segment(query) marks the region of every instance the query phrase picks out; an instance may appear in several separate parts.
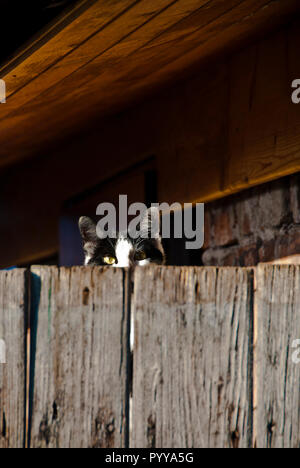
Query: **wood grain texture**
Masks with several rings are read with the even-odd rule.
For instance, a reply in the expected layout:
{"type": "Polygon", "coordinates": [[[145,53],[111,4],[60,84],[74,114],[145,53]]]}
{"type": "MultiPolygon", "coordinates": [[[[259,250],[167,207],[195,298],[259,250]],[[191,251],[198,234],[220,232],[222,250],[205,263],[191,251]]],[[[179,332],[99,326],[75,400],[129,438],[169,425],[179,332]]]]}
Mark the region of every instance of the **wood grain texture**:
{"type": "Polygon", "coordinates": [[[103,55],[109,55],[111,50],[122,44],[121,50],[125,55],[127,42],[130,42],[132,34],[141,27],[159,14],[159,12],[170,4],[173,0],[159,0],[155,7],[145,0],[138,1],[127,0],[108,2],[104,0],[100,0],[88,10],[84,14],[77,22],[81,27],[77,28],[73,23],[70,27],[76,34],[77,41],[69,38],[66,29],[61,32],[62,37],[57,36],[43,47],[47,50],[41,50],[29,58],[26,63],[19,66],[20,70],[13,70],[14,76],[3,76],[8,83],[8,96],[7,105],[1,113],[0,118],[2,120],[15,109],[31,101],[45,91],[60,88],[60,83],[70,76],[69,80],[77,81],[74,91],[83,86],[78,77],[84,75],[83,84],[87,84],[95,75],[95,65],[103,55]],[[64,48],[57,47],[60,43],[64,44],[67,36],[73,47],[69,50],[64,48]],[[10,95],[17,93],[17,99],[9,99],[10,95]],[[35,71],[33,76],[27,76],[30,69],[35,71]],[[37,57],[41,57],[38,65],[31,61],[37,61],[37,57]],[[89,21],[84,20],[88,14],[89,21]],[[45,56],[45,63],[42,61],[45,56]],[[13,88],[14,83],[17,89],[13,88]],[[51,53],[47,53],[48,48],[51,53]]]}
{"type": "MultiPolygon", "coordinates": [[[[167,448],[222,447],[300,448],[300,315],[300,265],[260,265],[254,269],[231,268],[155,267],[138,268],[134,274],[134,295],[130,294],[128,272],[116,269],[33,267],[31,279],[31,383],[30,387],[31,419],[31,447],[123,447],[129,443],[131,447],[167,448]],[[130,384],[129,335],[129,300],[134,324],[133,396],[131,414],[131,436],[129,441],[129,388],[130,384]]],[[[28,290],[27,272],[23,269],[0,272],[0,339],[6,343],[6,364],[0,364],[0,448],[21,448],[25,441],[25,339],[28,290]]]]}
{"type": "MultiPolygon", "coordinates": [[[[7,93],[8,97],[28,85],[31,81],[43,76],[48,71],[53,67],[57,67],[60,62],[70,56],[86,43],[95,35],[117,18],[131,6],[137,3],[133,0],[99,0],[89,1],[83,0],[76,3],[74,7],[61,15],[49,25],[28,44],[14,57],[0,68],[0,76],[7,81],[7,93]]],[[[36,83],[35,95],[43,89],[38,88],[43,83],[36,83]]],[[[81,65],[74,60],[73,63],[73,71],[81,65]]],[[[49,81],[44,79],[44,90],[49,86],[49,81]]],[[[92,57],[87,56],[86,62],[92,57]]]]}
{"type": "MultiPolygon", "coordinates": [[[[196,29],[200,29],[216,17],[239,3],[239,0],[231,0],[226,5],[221,1],[195,0],[159,0],[154,5],[145,0],[138,1],[128,0],[107,2],[103,0],[98,0],[93,6],[83,13],[78,20],[61,31],[39,49],[37,53],[31,55],[17,67],[8,74],[0,70],[1,77],[7,81],[7,97],[18,92],[18,99],[8,99],[7,106],[1,110],[1,119],[8,115],[11,111],[31,100],[46,90],[55,86],[70,75],[69,85],[76,80],[75,89],[87,84],[91,79],[95,79],[95,67],[98,65],[102,81],[103,69],[107,71],[111,78],[112,64],[114,69],[121,66],[124,74],[124,62],[130,60],[128,56],[142,49],[141,58],[145,53],[145,49],[151,49],[155,46],[163,46],[175,39],[178,43],[196,29]]],[[[136,57],[132,59],[135,66],[138,61],[136,57]]],[[[177,54],[175,47],[172,52],[177,54]]],[[[152,60],[154,54],[150,52],[152,60]]]]}
{"type": "Polygon", "coordinates": [[[0,364],[0,448],[21,448],[24,446],[25,426],[25,368],[25,328],[26,300],[25,283],[26,285],[26,274],[24,269],[11,271],[0,271],[0,339],[5,342],[6,353],[6,364],[0,364]]]}
{"type": "Polygon", "coordinates": [[[31,357],[33,365],[31,376],[33,380],[31,442],[31,447],[121,447],[125,445],[126,432],[127,314],[127,286],[126,273],[117,269],[81,268],[65,269],[33,267],[32,272],[33,276],[34,312],[35,322],[32,323],[32,344],[31,357]]]}
{"type": "MultiPolygon", "coordinates": [[[[79,28],[74,25],[69,26],[70,31],[64,30],[43,47],[38,53],[34,54],[8,75],[3,77],[7,83],[7,105],[1,110],[0,119],[4,125],[4,120],[15,110],[38,97],[47,90],[51,93],[60,94],[62,87],[72,94],[79,89],[81,95],[86,93],[86,85],[91,92],[91,83],[96,77],[97,95],[99,95],[99,79],[106,85],[106,77],[110,80],[118,67],[124,72],[130,55],[157,36],[192,12],[199,6],[207,3],[207,0],[159,0],[154,5],[147,0],[135,1],[131,0],[110,2],[99,0],[78,20],[79,28]],[[75,39],[68,38],[68,42],[73,44],[71,50],[58,47],[61,42],[64,46],[67,36],[71,34],[76,31],[77,45],[75,39]],[[13,100],[8,98],[12,95],[18,93],[13,100]],[[28,74],[32,69],[34,74],[28,74]],[[88,22],[84,19],[88,15],[88,22]]],[[[40,97],[39,105],[42,105],[43,98],[48,99],[46,94],[40,97]]]]}
{"type": "Polygon", "coordinates": [[[226,2],[219,0],[160,0],[153,4],[145,0],[136,1],[128,0],[106,2],[100,0],[95,3],[70,25],[61,31],[18,66],[16,70],[10,70],[9,75],[1,76],[7,80],[9,97],[5,106],[1,106],[0,116],[2,133],[0,140],[2,150],[0,165],[4,166],[41,151],[60,135],[73,133],[92,118],[104,117],[151,95],[153,91],[178,78],[183,72],[215,54],[234,47],[241,47],[242,42],[260,31],[274,27],[300,8],[297,0],[288,0],[284,2],[261,0],[231,0],[226,2]]]}
{"type": "Polygon", "coordinates": [[[299,171],[300,167],[299,149],[300,145],[299,133],[300,123],[300,107],[292,103],[292,82],[300,74],[298,55],[300,41],[299,26],[298,20],[294,24],[250,48],[246,54],[238,54],[230,64],[230,88],[231,96],[229,120],[229,157],[226,169],[225,185],[228,192],[271,180],[299,171]],[[243,74],[243,83],[240,81],[243,74]]]}
{"type": "Polygon", "coordinates": [[[256,272],[255,338],[255,390],[254,437],[255,445],[260,448],[300,448],[300,364],[293,360],[299,356],[299,342],[296,347],[294,341],[300,339],[300,266],[279,266],[259,265],[256,272]]]}
{"type": "Polygon", "coordinates": [[[252,287],[252,271],[244,269],[188,268],[149,268],[136,270],[134,285],[134,313],[135,332],[131,447],[247,447],[251,445],[252,426],[251,415],[252,394],[251,390],[252,346],[252,309],[251,305],[252,287]]]}

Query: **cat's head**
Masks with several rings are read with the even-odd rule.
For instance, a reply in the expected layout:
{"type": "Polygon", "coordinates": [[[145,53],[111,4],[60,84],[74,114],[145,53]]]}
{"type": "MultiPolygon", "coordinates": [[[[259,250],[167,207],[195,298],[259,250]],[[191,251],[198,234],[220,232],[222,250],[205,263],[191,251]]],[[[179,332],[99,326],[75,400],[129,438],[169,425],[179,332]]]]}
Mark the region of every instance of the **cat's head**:
{"type": "Polygon", "coordinates": [[[127,267],[144,266],[150,263],[159,264],[163,264],[165,260],[165,256],[159,232],[160,227],[159,218],[159,211],[155,208],[149,208],[143,217],[140,224],[140,236],[136,238],[128,233],[118,233],[114,236],[110,237],[100,238],[98,236],[95,222],[87,217],[81,217],[79,221],[79,227],[83,241],[83,245],[85,256],[85,265],[100,266],[127,267]],[[146,231],[148,236],[144,236],[146,231]]]}

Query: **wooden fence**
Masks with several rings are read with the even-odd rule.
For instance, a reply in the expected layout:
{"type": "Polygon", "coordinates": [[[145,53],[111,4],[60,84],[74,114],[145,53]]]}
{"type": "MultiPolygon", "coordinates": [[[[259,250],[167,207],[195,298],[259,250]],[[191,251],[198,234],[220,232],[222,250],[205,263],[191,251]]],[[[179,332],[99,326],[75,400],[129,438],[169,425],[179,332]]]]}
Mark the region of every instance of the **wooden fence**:
{"type": "Polygon", "coordinates": [[[30,272],[23,270],[0,272],[0,338],[6,344],[6,364],[0,364],[0,447],[188,447],[300,447],[300,347],[296,340],[300,340],[300,266],[261,266],[254,269],[232,268],[152,267],[137,269],[133,276],[121,269],[33,267],[30,272]],[[130,353],[130,333],[134,333],[134,353],[130,353]],[[30,314],[30,337],[28,332],[30,314]]]}

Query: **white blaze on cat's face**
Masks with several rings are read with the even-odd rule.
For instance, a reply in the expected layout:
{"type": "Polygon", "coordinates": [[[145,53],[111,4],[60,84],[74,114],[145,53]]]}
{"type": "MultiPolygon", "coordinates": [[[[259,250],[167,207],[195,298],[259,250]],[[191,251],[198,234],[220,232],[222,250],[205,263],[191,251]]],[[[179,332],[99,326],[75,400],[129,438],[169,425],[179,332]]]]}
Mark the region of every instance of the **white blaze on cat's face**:
{"type": "Polygon", "coordinates": [[[91,260],[91,256],[90,255],[86,255],[84,264],[87,265],[88,265],[89,261],[91,260]]]}
{"type": "Polygon", "coordinates": [[[130,265],[130,254],[132,250],[132,244],[126,239],[119,239],[117,242],[115,250],[117,263],[116,263],[112,266],[121,268],[124,267],[129,267],[130,265]]]}
{"type": "MultiPolygon", "coordinates": [[[[116,258],[117,262],[112,266],[115,267],[123,268],[132,266],[133,262],[132,258],[134,253],[133,245],[132,244],[128,239],[124,238],[118,240],[116,246],[115,252],[116,254],[116,258]]],[[[146,259],[141,261],[136,262],[139,266],[143,266],[148,265],[150,260],[146,259]]]]}

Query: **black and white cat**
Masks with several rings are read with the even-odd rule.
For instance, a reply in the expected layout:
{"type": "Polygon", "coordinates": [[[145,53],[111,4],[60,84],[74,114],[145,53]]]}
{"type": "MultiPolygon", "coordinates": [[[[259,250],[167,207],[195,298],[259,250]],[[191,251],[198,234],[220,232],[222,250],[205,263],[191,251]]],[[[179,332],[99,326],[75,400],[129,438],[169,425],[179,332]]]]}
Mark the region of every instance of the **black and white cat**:
{"type": "Polygon", "coordinates": [[[133,238],[128,231],[124,233],[118,233],[114,236],[101,239],[97,234],[95,222],[87,217],[81,217],[79,221],[79,227],[83,241],[83,245],[85,256],[85,265],[98,266],[127,267],[144,266],[150,263],[159,264],[164,264],[165,260],[164,250],[161,241],[159,230],[159,213],[157,209],[152,207],[147,210],[140,224],[140,236],[137,238],[133,238]],[[152,237],[147,237],[141,234],[146,232],[152,237]]]}

